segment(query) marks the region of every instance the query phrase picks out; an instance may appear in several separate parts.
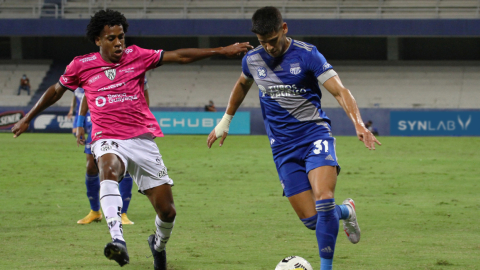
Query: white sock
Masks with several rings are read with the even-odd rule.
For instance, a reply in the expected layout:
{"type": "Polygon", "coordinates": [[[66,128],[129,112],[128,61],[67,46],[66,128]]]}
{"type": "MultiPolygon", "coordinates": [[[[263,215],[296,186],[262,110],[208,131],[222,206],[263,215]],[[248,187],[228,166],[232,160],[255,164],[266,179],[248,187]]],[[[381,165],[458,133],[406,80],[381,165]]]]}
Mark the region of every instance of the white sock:
{"type": "Polygon", "coordinates": [[[172,223],[161,221],[157,214],[155,221],[156,227],[157,228],[155,238],[155,250],[159,251],[159,252],[164,250],[167,243],[169,239],[173,229],[175,221],[171,222],[172,223]]]}
{"type": "Polygon", "coordinates": [[[100,200],[102,209],[105,216],[106,221],[109,228],[112,240],[117,239],[123,241],[125,241],[123,237],[123,229],[121,219],[121,211],[123,204],[121,196],[119,191],[118,182],[111,180],[103,180],[100,184],[100,200]]]}

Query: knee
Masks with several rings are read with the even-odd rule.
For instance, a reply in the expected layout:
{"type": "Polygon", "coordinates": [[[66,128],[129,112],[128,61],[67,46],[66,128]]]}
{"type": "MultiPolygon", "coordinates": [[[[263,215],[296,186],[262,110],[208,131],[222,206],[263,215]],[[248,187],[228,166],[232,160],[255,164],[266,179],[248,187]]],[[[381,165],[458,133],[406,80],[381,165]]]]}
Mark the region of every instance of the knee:
{"type": "Polygon", "coordinates": [[[159,209],[156,209],[157,214],[162,221],[167,222],[172,222],[175,220],[176,214],[176,210],[173,204],[170,204],[168,205],[159,209]]]}
{"type": "Polygon", "coordinates": [[[334,191],[330,190],[325,190],[323,191],[322,191],[317,194],[315,194],[315,199],[316,201],[321,200],[331,199],[334,198],[334,191]]]}
{"type": "Polygon", "coordinates": [[[87,161],[86,166],[86,170],[87,174],[92,176],[94,175],[98,175],[98,169],[94,162],[92,161],[87,161]]]}

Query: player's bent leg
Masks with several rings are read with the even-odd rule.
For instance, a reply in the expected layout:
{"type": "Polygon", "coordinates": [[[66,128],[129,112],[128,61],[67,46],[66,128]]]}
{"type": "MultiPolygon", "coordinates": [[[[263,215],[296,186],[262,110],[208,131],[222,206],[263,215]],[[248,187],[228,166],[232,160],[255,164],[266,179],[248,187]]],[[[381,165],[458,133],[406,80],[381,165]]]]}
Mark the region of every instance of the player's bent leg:
{"type": "Polygon", "coordinates": [[[315,202],[318,218],[316,228],[316,233],[320,257],[321,259],[321,270],[332,270],[333,258],[339,227],[339,218],[336,209],[334,197],[334,192],[336,183],[337,175],[336,167],[332,166],[322,166],[309,171],[308,175],[312,188],[313,193],[316,201],[315,202]]]}
{"type": "Polygon", "coordinates": [[[145,194],[149,199],[157,214],[155,222],[156,228],[156,233],[149,236],[148,243],[154,258],[154,270],[167,270],[166,253],[165,247],[169,239],[173,229],[175,221],[176,212],[173,199],[173,195],[171,191],[171,186],[168,184],[164,184],[144,191],[145,194]]]}

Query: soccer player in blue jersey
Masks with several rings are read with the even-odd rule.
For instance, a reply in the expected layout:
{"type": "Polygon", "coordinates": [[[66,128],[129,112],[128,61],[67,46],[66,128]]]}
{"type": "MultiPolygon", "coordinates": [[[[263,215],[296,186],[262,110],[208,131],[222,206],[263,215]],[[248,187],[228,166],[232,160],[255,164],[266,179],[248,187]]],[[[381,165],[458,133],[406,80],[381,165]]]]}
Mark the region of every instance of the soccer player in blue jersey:
{"type": "Polygon", "coordinates": [[[375,149],[375,143],[381,145],[372,133],[365,127],[355,100],[349,90],[344,87],[338,75],[315,46],[287,37],[288,28],[277,7],[265,7],[256,11],[252,18],[252,30],[256,35],[261,45],[247,53],[242,62],[242,74],[233,88],[225,115],[208,137],[207,144],[209,148],[220,137],[220,147],[227,136],[231,120],[254,82],[259,87],[259,95],[265,127],[271,146],[273,157],[284,192],[298,216],[308,229],[315,230],[318,244],[322,270],[331,270],[339,226],[339,220],[343,220],[344,230],[350,241],[355,244],[360,240],[360,229],[357,222],[354,200],[346,198],[341,205],[335,205],[334,192],[338,174],[340,170],[335,151],[335,139],[332,134],[331,122],[321,107],[322,94],[319,83],[336,98],[354,124],[358,138],[369,149],[375,149]]]}

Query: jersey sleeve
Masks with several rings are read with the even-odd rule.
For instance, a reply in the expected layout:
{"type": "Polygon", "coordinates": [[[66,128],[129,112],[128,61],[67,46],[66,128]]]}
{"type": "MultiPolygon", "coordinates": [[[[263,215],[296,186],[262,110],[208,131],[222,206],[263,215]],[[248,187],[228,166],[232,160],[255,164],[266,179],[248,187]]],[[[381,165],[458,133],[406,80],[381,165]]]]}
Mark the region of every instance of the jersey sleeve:
{"type": "Polygon", "coordinates": [[[306,58],[308,69],[316,76],[319,81],[322,85],[325,81],[334,76],[338,74],[334,71],[332,65],[329,64],[324,56],[318,51],[316,47],[315,46],[312,50],[310,55],[306,58]]]}
{"type": "Polygon", "coordinates": [[[64,74],[60,76],[59,82],[61,85],[68,89],[72,91],[75,91],[79,86],[80,88],[80,81],[78,75],[78,65],[74,59],[66,68],[64,74]]]}
{"type": "Polygon", "coordinates": [[[136,46],[139,56],[143,61],[147,70],[150,70],[158,66],[159,62],[160,64],[163,57],[163,55],[164,51],[160,49],[161,50],[158,50],[144,49],[136,46]]]}
{"type": "Polygon", "coordinates": [[[242,60],[242,69],[243,75],[244,75],[246,79],[253,79],[253,75],[251,74],[247,63],[247,59],[248,55],[245,55],[242,60]]]}

